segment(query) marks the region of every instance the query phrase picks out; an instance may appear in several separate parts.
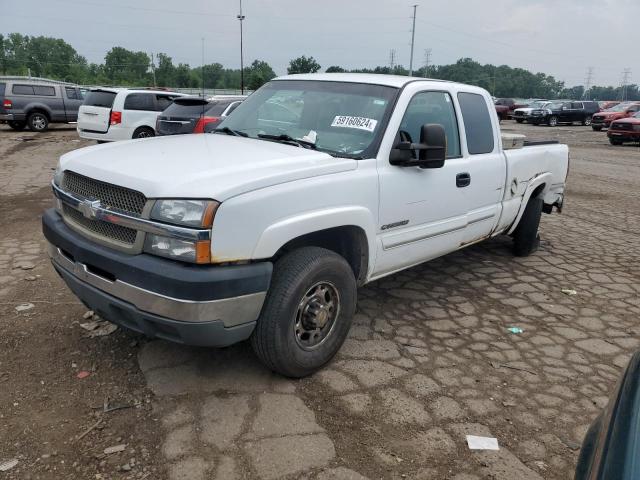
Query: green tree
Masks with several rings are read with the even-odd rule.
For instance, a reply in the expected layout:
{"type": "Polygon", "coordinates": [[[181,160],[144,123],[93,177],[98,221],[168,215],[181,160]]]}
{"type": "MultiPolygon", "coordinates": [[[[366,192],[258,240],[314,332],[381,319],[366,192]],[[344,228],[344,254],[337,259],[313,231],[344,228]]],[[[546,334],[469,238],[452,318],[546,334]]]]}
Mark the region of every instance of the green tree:
{"type": "Polygon", "coordinates": [[[254,60],[250,67],[245,70],[245,77],[246,87],[251,90],[256,90],[264,84],[276,76],[276,75],[271,66],[267,62],[260,60],[254,60]]]}
{"type": "Polygon", "coordinates": [[[111,84],[137,86],[150,85],[151,79],[149,74],[150,60],[149,56],[143,51],[134,52],[121,47],[114,47],[106,54],[104,66],[105,76],[111,84]]]}
{"type": "Polygon", "coordinates": [[[308,57],[302,56],[297,58],[290,61],[288,69],[287,69],[289,74],[308,73],[314,73],[318,71],[321,67],[312,56],[308,57]]]}
{"type": "Polygon", "coordinates": [[[157,61],[157,66],[155,69],[156,85],[167,87],[168,86],[176,86],[176,68],[172,62],[172,58],[163,53],[158,53],[156,57],[157,61]]]}
{"type": "Polygon", "coordinates": [[[331,66],[326,69],[326,73],[343,73],[347,71],[347,70],[339,66],[331,66]]]}

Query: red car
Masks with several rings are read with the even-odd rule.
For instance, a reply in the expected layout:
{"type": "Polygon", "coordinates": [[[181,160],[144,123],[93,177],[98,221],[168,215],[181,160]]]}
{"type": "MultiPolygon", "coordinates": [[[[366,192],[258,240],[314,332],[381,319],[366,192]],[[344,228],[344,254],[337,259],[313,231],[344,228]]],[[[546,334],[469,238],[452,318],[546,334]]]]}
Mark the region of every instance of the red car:
{"type": "Polygon", "coordinates": [[[593,115],[591,124],[593,131],[599,131],[604,128],[608,128],[613,121],[633,116],[640,111],[640,102],[624,102],[597,114],[593,115]]]}
{"type": "Polygon", "coordinates": [[[625,118],[612,122],[607,133],[609,140],[612,145],[621,145],[626,142],[638,142],[640,145],[640,112],[631,117],[625,118]]]}
{"type": "Polygon", "coordinates": [[[515,99],[509,98],[499,98],[494,101],[496,111],[500,120],[505,120],[510,118],[512,112],[517,108],[523,108],[528,106],[528,104],[520,103],[516,103],[515,99]]]}
{"type": "Polygon", "coordinates": [[[607,110],[612,107],[614,107],[620,103],[623,103],[618,100],[604,100],[597,103],[600,105],[600,110],[607,110]]]}

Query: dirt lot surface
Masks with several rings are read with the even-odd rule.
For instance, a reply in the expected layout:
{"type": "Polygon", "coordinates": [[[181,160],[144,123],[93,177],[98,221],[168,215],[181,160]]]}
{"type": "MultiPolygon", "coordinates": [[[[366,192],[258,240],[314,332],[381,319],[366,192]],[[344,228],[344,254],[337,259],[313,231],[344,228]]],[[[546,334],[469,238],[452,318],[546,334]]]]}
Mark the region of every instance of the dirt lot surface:
{"type": "Polygon", "coordinates": [[[359,308],[350,337],[334,362],[320,374],[297,382],[277,377],[261,367],[246,344],[218,351],[190,348],[145,339],[123,330],[93,339],[80,325],[86,312],[50,267],[40,227],[40,213],[51,204],[48,183],[59,154],[85,146],[72,128],[56,128],[42,135],[0,127],[0,460],[19,460],[1,479],[233,479],[256,478],[361,479],[398,478],[474,480],[571,479],[582,436],[605,402],[629,357],[640,345],[640,150],[637,146],[609,147],[605,134],[578,126],[551,129],[503,122],[503,128],[539,139],[556,138],[571,145],[570,184],[563,215],[543,216],[541,250],[527,259],[512,257],[509,238],[494,239],[369,285],[359,291],[359,308]],[[465,434],[497,436],[499,452],[470,452],[465,441],[465,434]],[[509,326],[524,329],[520,335],[508,332],[509,326]]]}

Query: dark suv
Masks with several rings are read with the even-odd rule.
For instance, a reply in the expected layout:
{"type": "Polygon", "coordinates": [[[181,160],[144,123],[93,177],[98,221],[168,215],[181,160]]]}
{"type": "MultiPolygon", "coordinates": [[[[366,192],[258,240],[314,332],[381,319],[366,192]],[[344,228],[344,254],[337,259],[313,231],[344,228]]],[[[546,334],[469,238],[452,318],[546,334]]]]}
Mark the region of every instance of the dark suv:
{"type": "Polygon", "coordinates": [[[592,101],[563,101],[561,102],[554,102],[543,108],[537,109],[532,111],[527,119],[531,123],[535,125],[545,124],[553,127],[559,124],[571,124],[578,122],[586,126],[591,125],[592,116],[600,111],[599,103],[592,101]]]}
{"type": "Polygon", "coordinates": [[[169,135],[195,133],[209,133],[244,100],[246,96],[216,96],[207,100],[199,97],[183,97],[175,99],[162,113],[156,120],[156,135],[169,135]]]}
{"type": "Polygon", "coordinates": [[[52,80],[26,77],[0,77],[0,123],[6,123],[15,130],[21,130],[28,126],[31,131],[42,132],[48,129],[49,123],[56,122],[62,123],[73,122],[77,120],[78,110],[83,101],[86,90],[81,88],[76,85],[52,80]]]}

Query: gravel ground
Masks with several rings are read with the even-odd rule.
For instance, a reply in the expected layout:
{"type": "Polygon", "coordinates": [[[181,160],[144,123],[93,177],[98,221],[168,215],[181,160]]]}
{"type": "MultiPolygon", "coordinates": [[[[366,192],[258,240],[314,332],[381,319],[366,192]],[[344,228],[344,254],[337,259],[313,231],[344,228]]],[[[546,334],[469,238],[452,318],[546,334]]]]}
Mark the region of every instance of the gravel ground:
{"type": "Polygon", "coordinates": [[[359,290],[359,306],[350,337],[334,362],[320,374],[297,382],[277,377],[261,367],[246,344],[220,350],[190,348],[145,339],[123,330],[93,339],[80,327],[85,311],[49,266],[40,229],[40,213],[51,203],[48,185],[58,155],[90,143],[78,140],[74,129],[58,127],[43,135],[0,128],[0,384],[0,461],[16,458],[19,464],[0,478],[12,479],[87,478],[211,479],[256,478],[360,479],[397,478],[474,480],[479,479],[571,479],[582,436],[605,402],[629,357],[640,345],[640,252],[640,150],[637,146],[611,147],[603,134],[581,126],[550,128],[503,122],[503,130],[522,133],[533,139],[557,139],[571,146],[571,168],[564,214],[543,217],[541,250],[527,259],[513,258],[508,238],[497,238],[373,283],[359,290]],[[465,434],[497,436],[499,452],[470,452],[465,444],[465,434]],[[105,454],[106,448],[120,445],[124,450],[105,454]],[[14,308],[25,302],[34,306],[19,312],[14,308]],[[508,332],[512,326],[525,330],[520,335],[508,332]]]}

